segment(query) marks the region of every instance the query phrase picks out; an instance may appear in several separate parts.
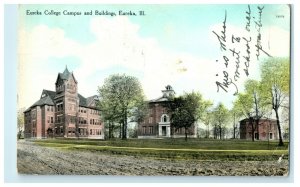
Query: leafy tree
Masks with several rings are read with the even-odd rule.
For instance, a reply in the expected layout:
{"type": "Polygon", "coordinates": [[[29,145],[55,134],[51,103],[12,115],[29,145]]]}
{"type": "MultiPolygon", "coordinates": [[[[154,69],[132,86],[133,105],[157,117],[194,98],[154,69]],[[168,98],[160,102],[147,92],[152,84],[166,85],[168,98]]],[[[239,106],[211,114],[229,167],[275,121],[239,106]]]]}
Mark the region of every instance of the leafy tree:
{"type": "Polygon", "coordinates": [[[248,118],[251,128],[252,141],[254,141],[255,136],[254,135],[254,134],[256,130],[259,135],[259,122],[262,117],[266,115],[266,114],[269,110],[267,106],[268,106],[266,100],[267,96],[264,91],[261,82],[254,80],[247,80],[245,83],[245,89],[244,93],[242,93],[238,94],[237,98],[234,104],[233,110],[236,118],[244,117],[248,118]]]}
{"type": "Polygon", "coordinates": [[[203,122],[206,127],[206,138],[209,138],[210,132],[210,130],[209,125],[211,124],[213,115],[211,114],[213,114],[211,108],[213,105],[214,104],[210,101],[208,100],[203,102],[203,105],[205,109],[203,112],[203,114],[200,118],[202,122],[203,122]]]}
{"type": "MultiPolygon", "coordinates": [[[[252,100],[253,104],[254,116],[255,127],[257,131],[258,135],[259,133],[259,122],[262,117],[263,117],[267,114],[269,110],[267,106],[266,98],[268,97],[266,93],[265,93],[263,89],[263,85],[259,82],[255,80],[248,80],[247,82],[246,80],[245,87],[246,93],[251,95],[252,93],[252,100]]],[[[254,135],[252,132],[252,136],[254,135]]]]}
{"type": "Polygon", "coordinates": [[[203,110],[201,109],[204,109],[200,107],[202,99],[202,95],[199,93],[191,92],[193,93],[187,93],[182,96],[172,98],[171,102],[167,102],[167,108],[168,108],[171,115],[170,119],[172,127],[175,127],[176,130],[182,128],[186,129],[185,130],[185,140],[187,141],[188,128],[190,128],[200,117],[203,110]]]}
{"type": "Polygon", "coordinates": [[[251,127],[252,137],[252,141],[254,141],[254,133],[255,127],[254,129],[253,112],[253,102],[252,97],[250,94],[240,93],[237,96],[237,98],[234,102],[232,112],[233,110],[236,118],[241,118],[245,117],[245,118],[249,119],[249,123],[251,127]]]}
{"type": "Polygon", "coordinates": [[[128,134],[130,135],[127,135],[131,138],[137,138],[138,136],[137,131],[138,133],[138,130],[137,125],[134,125],[134,126],[128,129],[128,134]]]}
{"type": "Polygon", "coordinates": [[[105,128],[108,129],[108,138],[114,138],[114,133],[116,129],[119,129],[119,125],[118,125],[121,121],[121,114],[120,116],[121,111],[119,110],[117,100],[113,100],[109,98],[114,96],[110,95],[108,95],[108,92],[105,97],[100,98],[100,102],[98,103],[98,107],[101,111],[103,118],[105,122],[105,128]]]}
{"type": "Polygon", "coordinates": [[[237,113],[238,113],[234,107],[233,107],[231,111],[229,112],[232,114],[233,120],[233,139],[237,138],[236,137],[237,131],[238,126],[237,123],[236,123],[239,118],[237,115],[237,113]]]}
{"type": "Polygon", "coordinates": [[[284,105],[289,105],[289,91],[290,73],[289,58],[270,58],[261,64],[261,72],[262,84],[266,94],[268,94],[267,98],[268,102],[271,106],[272,110],[274,110],[276,117],[277,124],[279,135],[279,146],[283,146],[284,144],[282,139],[280,119],[279,118],[279,110],[283,107],[288,107],[284,105]]]}
{"type": "Polygon", "coordinates": [[[121,123],[122,139],[127,139],[127,125],[128,119],[135,118],[137,114],[136,110],[142,109],[144,107],[140,107],[144,104],[144,96],[142,88],[140,83],[137,78],[123,74],[122,75],[118,74],[115,74],[108,77],[105,81],[103,86],[98,88],[99,95],[100,97],[99,106],[105,120],[109,121],[109,124],[113,125],[115,123],[121,123]]]}
{"type": "Polygon", "coordinates": [[[227,124],[229,120],[229,110],[221,103],[220,103],[214,108],[213,113],[213,120],[215,125],[214,130],[214,136],[216,139],[219,133],[220,140],[222,137],[222,132],[224,132],[224,129],[227,124]]]}
{"type": "Polygon", "coordinates": [[[130,121],[133,122],[137,122],[138,124],[142,122],[147,114],[147,103],[145,102],[139,102],[136,107],[132,109],[131,114],[132,112],[132,117],[130,121]]]}

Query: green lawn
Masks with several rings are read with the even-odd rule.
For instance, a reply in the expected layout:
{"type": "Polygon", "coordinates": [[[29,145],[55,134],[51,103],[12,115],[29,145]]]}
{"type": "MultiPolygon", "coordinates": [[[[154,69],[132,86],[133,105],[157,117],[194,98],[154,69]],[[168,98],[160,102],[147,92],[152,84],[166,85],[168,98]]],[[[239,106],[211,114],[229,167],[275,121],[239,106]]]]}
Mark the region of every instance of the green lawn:
{"type": "Polygon", "coordinates": [[[285,142],[285,146],[281,147],[277,147],[278,143],[277,141],[270,141],[269,143],[266,141],[254,141],[256,142],[241,140],[225,140],[203,139],[189,139],[186,141],[180,138],[177,139],[135,139],[121,140],[119,139],[103,141],[105,140],[96,140],[78,139],[80,140],[72,139],[51,139],[35,140],[35,142],[54,143],[72,144],[83,145],[93,145],[110,146],[125,147],[158,148],[165,148],[188,149],[198,149],[221,150],[241,150],[239,149],[246,150],[275,150],[273,149],[288,150],[288,142],[285,142]]]}
{"type": "Polygon", "coordinates": [[[277,147],[278,142],[256,141],[257,142],[238,140],[228,140],[188,139],[187,143],[184,139],[149,139],[143,140],[139,139],[119,140],[120,139],[107,141],[101,140],[86,140],[64,139],[48,139],[44,140],[34,140],[35,143],[42,146],[53,147],[65,150],[74,150],[98,152],[107,154],[136,156],[151,157],[162,159],[186,159],[209,160],[277,160],[284,153],[284,159],[288,159],[288,142],[285,142],[285,146],[281,147],[277,147]]]}

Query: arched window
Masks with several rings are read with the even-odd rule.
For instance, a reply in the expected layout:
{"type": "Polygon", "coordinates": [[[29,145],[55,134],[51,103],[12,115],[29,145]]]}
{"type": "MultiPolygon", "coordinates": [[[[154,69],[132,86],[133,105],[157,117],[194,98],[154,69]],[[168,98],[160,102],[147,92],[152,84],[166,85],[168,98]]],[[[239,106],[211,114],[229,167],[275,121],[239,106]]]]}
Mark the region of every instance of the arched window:
{"type": "Polygon", "coordinates": [[[161,117],[161,122],[169,122],[169,118],[167,114],[163,114],[161,117]]]}

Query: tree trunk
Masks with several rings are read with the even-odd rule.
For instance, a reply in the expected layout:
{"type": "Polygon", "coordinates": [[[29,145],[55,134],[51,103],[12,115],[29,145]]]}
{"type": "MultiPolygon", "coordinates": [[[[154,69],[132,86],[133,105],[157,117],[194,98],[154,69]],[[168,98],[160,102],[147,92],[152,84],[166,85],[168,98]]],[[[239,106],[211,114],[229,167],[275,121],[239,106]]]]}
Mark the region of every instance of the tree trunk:
{"type": "Polygon", "coordinates": [[[208,125],[207,128],[208,126],[207,133],[207,137],[208,139],[210,134],[209,129],[209,123],[208,125]]]}
{"type": "Polygon", "coordinates": [[[257,140],[259,140],[259,117],[258,112],[259,114],[258,107],[258,101],[256,92],[253,93],[255,105],[255,115],[256,113],[255,120],[256,125],[255,123],[256,126],[255,126],[257,133],[257,140]]]}
{"type": "Polygon", "coordinates": [[[279,136],[279,142],[278,146],[283,146],[284,144],[282,139],[281,130],[279,118],[278,111],[278,109],[275,110],[274,108],[276,115],[277,124],[279,136]]]}
{"type": "Polygon", "coordinates": [[[126,138],[124,138],[125,134],[124,136],[125,132],[125,123],[124,125],[125,122],[123,120],[122,125],[122,134],[121,138],[124,139],[126,138]]]}
{"type": "Polygon", "coordinates": [[[234,112],[234,117],[233,130],[234,130],[233,135],[233,139],[235,139],[235,132],[236,128],[235,121],[235,114],[234,112]]]}
{"type": "Polygon", "coordinates": [[[123,122],[123,131],[122,136],[123,134],[122,139],[127,139],[127,112],[125,112],[123,122]]]}
{"type": "Polygon", "coordinates": [[[217,139],[217,126],[215,124],[214,129],[214,139],[217,139]]]}
{"type": "Polygon", "coordinates": [[[111,138],[114,139],[115,137],[114,136],[114,132],[116,128],[114,122],[112,122],[111,125],[111,138]]]}
{"type": "Polygon", "coordinates": [[[222,128],[223,127],[219,126],[219,131],[220,141],[222,138],[222,128]]]}
{"type": "Polygon", "coordinates": [[[120,122],[119,133],[119,138],[121,139],[122,138],[123,126],[123,122],[120,122]]]}
{"type": "Polygon", "coordinates": [[[233,131],[234,129],[233,135],[233,139],[237,138],[235,137],[236,131],[236,126],[234,124],[233,131]]]}
{"type": "Polygon", "coordinates": [[[109,137],[107,138],[111,139],[112,138],[112,134],[111,136],[112,132],[112,128],[111,121],[109,121],[109,137]]]}
{"type": "Polygon", "coordinates": [[[187,128],[185,126],[185,141],[187,141],[187,128]]]}

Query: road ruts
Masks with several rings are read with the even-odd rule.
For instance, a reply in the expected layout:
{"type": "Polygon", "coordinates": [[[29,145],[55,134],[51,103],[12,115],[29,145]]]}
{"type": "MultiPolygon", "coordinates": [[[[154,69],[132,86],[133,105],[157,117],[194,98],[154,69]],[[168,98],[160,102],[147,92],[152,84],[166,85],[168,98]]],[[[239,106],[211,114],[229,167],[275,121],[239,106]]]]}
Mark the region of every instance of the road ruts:
{"type": "Polygon", "coordinates": [[[186,160],[171,160],[147,158],[130,156],[110,155],[99,152],[62,150],[48,147],[42,147],[28,141],[18,141],[17,152],[17,165],[19,174],[55,175],[114,175],[141,176],[150,175],[150,176],[173,175],[220,176],[284,176],[288,175],[288,161],[284,160],[279,163],[277,161],[227,161],[208,161],[186,160]]]}

